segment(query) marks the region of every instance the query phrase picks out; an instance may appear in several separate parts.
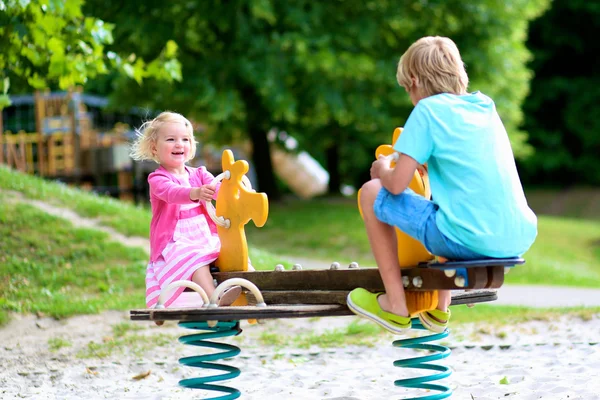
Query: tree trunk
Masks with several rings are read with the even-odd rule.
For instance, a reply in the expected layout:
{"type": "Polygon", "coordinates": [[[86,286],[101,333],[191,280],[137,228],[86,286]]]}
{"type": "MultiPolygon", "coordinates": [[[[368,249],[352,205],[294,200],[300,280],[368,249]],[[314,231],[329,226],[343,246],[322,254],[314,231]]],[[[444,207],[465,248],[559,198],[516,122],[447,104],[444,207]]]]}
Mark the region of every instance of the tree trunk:
{"type": "Polygon", "coordinates": [[[266,193],[270,200],[279,200],[280,194],[276,182],[271,158],[270,149],[266,134],[270,126],[269,121],[262,120],[269,115],[262,106],[261,100],[254,89],[250,87],[246,87],[241,93],[243,93],[247,118],[246,122],[247,132],[252,142],[253,149],[252,158],[253,163],[258,183],[258,191],[266,193]]]}

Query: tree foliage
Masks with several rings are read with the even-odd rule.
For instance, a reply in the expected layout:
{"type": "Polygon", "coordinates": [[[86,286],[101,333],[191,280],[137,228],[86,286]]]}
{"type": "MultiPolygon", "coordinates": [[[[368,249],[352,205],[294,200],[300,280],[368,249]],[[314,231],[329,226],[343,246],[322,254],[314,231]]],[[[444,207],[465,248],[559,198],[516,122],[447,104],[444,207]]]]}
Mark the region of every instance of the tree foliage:
{"type": "Polygon", "coordinates": [[[597,56],[600,52],[600,44],[594,39],[600,30],[600,3],[581,0],[554,0],[551,10],[532,23],[527,44],[535,56],[529,67],[535,72],[531,92],[524,105],[526,116],[524,127],[529,133],[529,144],[535,148],[535,154],[520,164],[521,174],[526,182],[561,186],[570,185],[574,183],[600,185],[600,118],[600,109],[597,102],[600,97],[600,60],[597,56]]]}
{"type": "Polygon", "coordinates": [[[180,67],[176,59],[177,45],[171,41],[161,41],[162,52],[148,64],[134,53],[128,52],[125,59],[117,53],[105,50],[106,46],[113,43],[113,25],[104,23],[101,19],[84,16],[81,9],[84,0],[0,0],[0,101],[0,110],[9,104],[8,92],[12,82],[13,91],[24,91],[30,88],[37,89],[53,88],[67,89],[79,84],[84,84],[90,79],[114,69],[133,79],[140,84],[144,78],[151,77],[171,82],[181,78],[180,67]]]}
{"type": "Polygon", "coordinates": [[[318,158],[333,157],[327,165],[340,167],[340,180],[360,185],[360,173],[368,170],[376,145],[389,141],[394,127],[403,125],[412,107],[408,98],[395,81],[396,65],[401,54],[418,38],[427,35],[443,35],[453,38],[461,50],[471,78],[470,90],[482,90],[494,98],[518,154],[525,154],[524,135],[518,128],[522,121],[520,106],[527,93],[530,74],[525,65],[530,55],[524,45],[529,21],[539,15],[548,4],[548,0],[520,0],[477,2],[453,0],[416,0],[399,2],[390,0],[344,1],[313,1],[239,0],[206,2],[170,1],[122,2],[118,0],[88,0],[85,13],[115,24],[113,49],[135,48],[142,57],[154,57],[166,41],[172,40],[180,47],[183,82],[168,85],[157,82],[142,86],[118,80],[110,87],[119,104],[142,105],[160,109],[173,109],[210,125],[214,137],[226,140],[247,135],[253,141],[253,158],[261,189],[272,195],[276,194],[266,134],[273,125],[288,131],[318,158]]]}

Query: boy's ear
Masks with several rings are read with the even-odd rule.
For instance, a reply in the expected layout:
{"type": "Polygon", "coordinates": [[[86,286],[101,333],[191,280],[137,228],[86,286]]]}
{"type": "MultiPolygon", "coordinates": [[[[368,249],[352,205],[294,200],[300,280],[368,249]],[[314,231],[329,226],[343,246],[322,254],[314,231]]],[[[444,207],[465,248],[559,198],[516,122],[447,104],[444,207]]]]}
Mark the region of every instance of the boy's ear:
{"type": "Polygon", "coordinates": [[[415,87],[419,87],[419,81],[418,77],[414,76],[411,76],[412,85],[415,87]]]}

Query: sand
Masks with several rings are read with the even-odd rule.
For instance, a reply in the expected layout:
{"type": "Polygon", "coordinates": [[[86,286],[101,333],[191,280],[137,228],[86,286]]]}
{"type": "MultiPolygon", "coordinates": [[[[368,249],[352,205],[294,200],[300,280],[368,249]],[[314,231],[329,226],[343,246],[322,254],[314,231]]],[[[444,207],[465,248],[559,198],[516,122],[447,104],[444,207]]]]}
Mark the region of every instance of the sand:
{"type": "MultiPolygon", "coordinates": [[[[18,316],[7,326],[0,330],[0,399],[188,399],[215,396],[209,392],[178,387],[178,380],[203,375],[200,370],[177,364],[179,357],[204,353],[205,349],[179,344],[176,337],[193,332],[168,322],[161,328],[147,322],[131,322],[124,312],[108,312],[98,315],[76,317],[61,321],[31,316],[18,316]],[[121,340],[114,333],[114,326],[131,328],[124,338],[134,334],[144,336],[132,345],[119,347],[105,358],[82,358],[77,355],[89,348],[89,342],[102,343],[121,340]],[[58,338],[70,345],[53,351],[48,346],[58,338]]],[[[452,376],[441,381],[455,390],[452,399],[570,399],[600,399],[600,314],[589,320],[569,316],[554,322],[533,321],[514,327],[483,324],[456,325],[444,343],[453,349],[449,358],[435,363],[451,366],[452,376]]],[[[372,346],[340,345],[334,348],[313,347],[306,349],[273,346],[260,340],[269,334],[274,341],[277,337],[329,331],[349,325],[357,317],[332,317],[334,318],[272,320],[255,326],[241,321],[242,335],[219,341],[237,344],[242,350],[241,354],[222,363],[239,367],[241,375],[227,383],[241,391],[243,399],[397,399],[420,394],[393,385],[395,379],[419,376],[420,372],[393,367],[392,361],[416,355],[416,350],[396,348],[391,342],[398,337],[382,333],[375,338],[372,346]]]]}

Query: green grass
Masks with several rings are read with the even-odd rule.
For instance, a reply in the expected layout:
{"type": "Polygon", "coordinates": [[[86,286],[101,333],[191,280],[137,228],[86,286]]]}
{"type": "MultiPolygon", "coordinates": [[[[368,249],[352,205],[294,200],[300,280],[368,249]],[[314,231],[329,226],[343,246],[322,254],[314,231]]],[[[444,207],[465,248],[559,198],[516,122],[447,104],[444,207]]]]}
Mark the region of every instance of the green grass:
{"type": "MultiPolygon", "coordinates": [[[[56,317],[114,309],[123,310],[144,306],[144,277],[147,255],[140,249],[131,249],[113,241],[105,234],[96,230],[75,228],[68,221],[53,217],[25,204],[13,203],[2,190],[18,191],[27,197],[70,208],[82,216],[94,218],[124,234],[147,237],[151,212],[145,207],[139,207],[12,171],[0,166],[0,308],[0,325],[7,323],[9,312],[39,312],[56,317]]],[[[339,262],[343,265],[355,260],[364,265],[374,265],[363,225],[354,200],[342,199],[319,199],[312,201],[291,201],[271,204],[269,219],[265,227],[259,229],[248,223],[247,230],[252,262],[257,269],[272,269],[278,262],[290,267],[294,256],[339,262]]],[[[512,270],[506,279],[507,283],[560,285],[586,287],[600,287],[600,222],[545,216],[539,216],[539,239],[525,256],[527,263],[512,270]]]]}
{"type": "Polygon", "coordinates": [[[54,338],[52,338],[48,339],[48,347],[50,351],[55,352],[65,347],[69,347],[72,345],[71,342],[65,339],[58,337],[54,338]]]}
{"type": "Polygon", "coordinates": [[[18,173],[0,165],[0,189],[18,191],[28,198],[40,200],[62,207],[68,207],[80,215],[89,218],[97,218],[102,224],[113,228],[117,231],[127,236],[149,237],[150,212],[147,207],[140,207],[111,198],[84,191],[51,181],[46,180],[30,175],[18,173]]]}
{"type": "Polygon", "coordinates": [[[451,308],[452,312],[452,317],[451,324],[456,324],[486,322],[491,322],[499,326],[505,326],[516,325],[531,321],[550,321],[555,320],[567,314],[580,318],[583,320],[588,320],[594,315],[600,313],[600,307],[576,307],[554,308],[533,308],[518,306],[500,306],[492,304],[477,304],[472,309],[465,306],[454,306],[451,308]]]}
{"type": "Polygon", "coordinates": [[[74,228],[70,222],[54,217],[26,204],[0,202],[0,263],[2,270],[0,277],[0,314],[10,311],[23,313],[38,312],[55,317],[63,317],[75,314],[95,313],[108,309],[127,309],[133,307],[144,307],[144,275],[147,256],[142,249],[130,248],[110,240],[107,234],[96,230],[74,228]]]}
{"type": "Polygon", "coordinates": [[[273,346],[278,349],[285,347],[289,347],[305,349],[315,346],[322,348],[332,348],[339,347],[341,342],[345,345],[350,345],[373,346],[380,335],[387,331],[375,324],[364,320],[357,320],[352,322],[347,327],[328,330],[317,334],[310,332],[298,335],[283,335],[272,332],[265,332],[260,335],[259,339],[261,344],[273,346]]]}
{"type": "MultiPolygon", "coordinates": [[[[498,306],[487,304],[478,304],[474,307],[458,306],[452,307],[452,317],[450,328],[469,323],[476,323],[479,328],[475,333],[476,335],[493,334],[500,338],[506,337],[510,333],[517,331],[520,324],[532,321],[556,321],[561,317],[567,315],[586,321],[591,319],[600,312],[600,307],[546,308],[532,308],[513,306],[498,306]]],[[[340,347],[340,343],[347,345],[373,346],[381,339],[393,338],[394,336],[373,322],[362,319],[357,319],[345,327],[327,330],[320,333],[315,333],[311,331],[298,335],[283,335],[276,332],[264,332],[259,337],[260,345],[273,347],[277,350],[284,348],[297,348],[306,349],[314,346],[322,348],[340,347]]],[[[454,339],[462,339],[454,335],[454,339]]]]}
{"type": "MultiPolygon", "coordinates": [[[[312,201],[292,201],[285,204],[272,204],[267,224],[262,228],[251,227],[247,229],[253,244],[268,251],[300,257],[321,259],[327,261],[339,261],[344,265],[351,261],[356,261],[363,265],[375,265],[367,239],[363,224],[354,201],[321,199],[312,201]]],[[[506,277],[506,283],[523,284],[537,284],[588,287],[600,287],[600,222],[563,218],[552,216],[539,216],[538,238],[528,253],[524,255],[527,264],[513,269],[506,277]]]]}
{"type": "Polygon", "coordinates": [[[600,222],[561,218],[552,216],[540,216],[538,220],[538,236],[535,243],[525,256],[526,262],[525,266],[514,268],[506,277],[506,283],[560,285],[568,286],[600,288],[600,222]]]}
{"type": "Polygon", "coordinates": [[[356,261],[363,264],[374,265],[364,226],[355,201],[344,199],[318,199],[310,201],[293,200],[282,203],[274,203],[270,204],[268,221],[263,228],[255,228],[251,223],[246,226],[247,234],[254,245],[274,253],[291,255],[300,257],[320,259],[330,261],[339,261],[343,265],[350,261],[356,261]]]}

